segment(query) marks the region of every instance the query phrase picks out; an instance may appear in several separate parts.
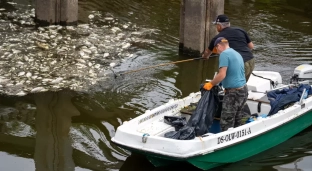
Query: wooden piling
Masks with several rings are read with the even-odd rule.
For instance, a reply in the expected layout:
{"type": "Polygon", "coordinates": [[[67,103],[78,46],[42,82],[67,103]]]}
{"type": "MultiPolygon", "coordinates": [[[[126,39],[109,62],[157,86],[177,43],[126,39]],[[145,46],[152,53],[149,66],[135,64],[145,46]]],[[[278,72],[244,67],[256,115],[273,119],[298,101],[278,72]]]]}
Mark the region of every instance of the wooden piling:
{"type": "Polygon", "coordinates": [[[180,21],[180,39],[179,48],[182,53],[186,55],[195,56],[199,56],[209,44],[211,38],[217,34],[217,30],[212,24],[212,23],[218,15],[224,13],[224,0],[204,0],[200,1],[196,0],[181,0],[180,21]]]}
{"type": "Polygon", "coordinates": [[[78,20],[78,0],[36,0],[35,5],[35,20],[38,25],[43,26],[54,25],[58,25],[58,24],[66,26],[71,25],[76,25],[78,20]]]}

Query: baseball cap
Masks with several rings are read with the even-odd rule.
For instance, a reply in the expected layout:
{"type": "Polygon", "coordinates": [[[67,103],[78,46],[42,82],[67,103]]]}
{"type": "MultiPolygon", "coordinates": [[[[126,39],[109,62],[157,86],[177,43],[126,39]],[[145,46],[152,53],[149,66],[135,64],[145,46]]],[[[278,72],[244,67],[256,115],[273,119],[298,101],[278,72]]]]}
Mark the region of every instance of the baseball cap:
{"type": "Polygon", "coordinates": [[[219,37],[215,40],[214,45],[215,47],[218,43],[223,42],[224,42],[224,43],[229,41],[225,38],[223,37],[219,37]]]}
{"type": "Polygon", "coordinates": [[[225,38],[223,37],[219,37],[215,40],[214,45],[214,47],[212,52],[215,53],[217,53],[218,52],[216,48],[216,45],[220,43],[221,42],[226,43],[224,42],[228,42],[229,41],[225,38]]]}
{"type": "Polygon", "coordinates": [[[223,13],[222,15],[218,15],[216,19],[213,23],[214,24],[226,22],[230,22],[229,18],[225,15],[223,13]]]}

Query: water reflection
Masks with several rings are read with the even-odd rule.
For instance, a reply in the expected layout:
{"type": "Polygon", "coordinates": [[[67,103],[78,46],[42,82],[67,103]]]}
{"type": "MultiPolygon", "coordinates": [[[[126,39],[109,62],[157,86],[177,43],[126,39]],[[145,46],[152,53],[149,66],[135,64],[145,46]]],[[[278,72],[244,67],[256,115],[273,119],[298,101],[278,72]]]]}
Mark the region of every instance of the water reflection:
{"type": "Polygon", "coordinates": [[[298,159],[291,163],[278,166],[273,167],[278,171],[299,171],[297,170],[304,171],[310,171],[312,167],[312,162],[311,164],[312,158],[312,156],[305,156],[307,157],[303,157],[298,159]]]}
{"type": "MultiPolygon", "coordinates": [[[[39,171],[45,170],[50,171],[66,171],[77,170],[77,166],[94,170],[112,170],[120,168],[123,160],[129,155],[128,152],[111,145],[109,139],[113,136],[115,124],[119,126],[119,122],[111,124],[109,119],[111,115],[105,115],[105,111],[101,116],[99,120],[94,117],[100,109],[95,108],[95,101],[86,95],[68,90],[56,92],[50,92],[27,95],[23,97],[1,96],[0,99],[0,150],[12,154],[23,157],[34,159],[35,169],[39,171]],[[79,104],[84,99],[88,99],[90,103],[79,104]],[[26,157],[24,154],[26,150],[29,155],[26,157]],[[91,114],[94,108],[95,113],[91,114]]],[[[27,166],[26,171],[33,167],[27,166]]]]}
{"type": "Polygon", "coordinates": [[[72,150],[71,141],[69,135],[71,124],[71,117],[80,115],[80,113],[72,103],[71,99],[74,94],[70,91],[64,91],[55,93],[52,92],[36,94],[34,96],[34,100],[36,107],[36,122],[35,127],[37,132],[35,141],[36,141],[34,158],[35,162],[36,170],[48,170],[55,171],[60,170],[69,171],[74,170],[75,166],[74,162],[72,158],[72,150]]]}

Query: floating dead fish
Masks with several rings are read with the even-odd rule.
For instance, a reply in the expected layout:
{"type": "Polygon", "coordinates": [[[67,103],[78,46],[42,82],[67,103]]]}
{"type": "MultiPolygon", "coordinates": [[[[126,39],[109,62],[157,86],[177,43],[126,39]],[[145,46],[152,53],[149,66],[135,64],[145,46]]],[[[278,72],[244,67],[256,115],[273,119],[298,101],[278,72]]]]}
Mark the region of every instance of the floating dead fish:
{"type": "Polygon", "coordinates": [[[7,2],[5,3],[13,5],[17,4],[18,3],[12,2],[7,2]]]}
{"type": "Polygon", "coordinates": [[[8,34],[0,47],[1,57],[0,65],[1,85],[6,93],[14,95],[22,91],[21,95],[29,93],[30,91],[39,92],[54,89],[69,88],[77,90],[83,90],[87,89],[88,83],[96,84],[97,77],[105,70],[109,71],[108,68],[117,64],[106,62],[111,61],[118,57],[118,61],[124,61],[124,57],[131,57],[135,55],[127,53],[129,47],[131,47],[131,42],[150,42],[140,34],[144,35],[153,33],[152,29],[143,29],[129,22],[123,23],[112,17],[102,17],[100,13],[93,12],[89,17],[102,21],[107,25],[98,26],[94,24],[79,24],[77,27],[73,26],[65,27],[52,25],[47,27],[40,27],[35,31],[27,28],[22,24],[34,24],[33,18],[35,15],[35,9],[28,10],[23,14],[20,12],[10,14],[10,20],[4,20],[7,28],[14,30],[18,30],[18,32],[13,32],[8,34]],[[5,85],[10,85],[17,83],[7,90],[5,85]],[[130,34],[133,32],[129,28],[136,30],[137,34],[130,34]],[[74,77],[79,77],[79,81],[72,79],[74,77]]]}
{"type": "Polygon", "coordinates": [[[42,79],[42,82],[51,82],[52,80],[53,79],[49,79],[45,78],[47,79],[42,79]]]}
{"type": "Polygon", "coordinates": [[[43,87],[37,87],[33,89],[29,92],[33,93],[42,92],[47,90],[43,87]]]}
{"type": "Polygon", "coordinates": [[[87,17],[91,20],[92,19],[94,19],[94,15],[92,14],[91,14],[87,17]]]}
{"type": "Polygon", "coordinates": [[[70,31],[74,31],[76,29],[72,26],[66,26],[66,29],[70,31]]]}
{"type": "Polygon", "coordinates": [[[25,72],[19,72],[18,75],[19,77],[25,75],[25,72]]]}
{"type": "Polygon", "coordinates": [[[103,19],[107,20],[105,21],[111,21],[115,19],[111,17],[107,17],[103,19]]]}
{"type": "Polygon", "coordinates": [[[7,84],[10,80],[11,79],[6,79],[0,78],[0,84],[7,84]]]}
{"type": "Polygon", "coordinates": [[[113,31],[113,33],[120,31],[123,31],[121,29],[117,27],[113,27],[111,30],[113,31]]]}
{"type": "Polygon", "coordinates": [[[82,59],[76,59],[76,61],[78,61],[80,63],[86,63],[86,61],[82,59]]]}
{"type": "Polygon", "coordinates": [[[104,56],[104,58],[109,56],[109,53],[104,53],[103,58],[104,56]]]}
{"type": "Polygon", "coordinates": [[[19,96],[23,96],[28,95],[23,91],[18,92],[16,95],[19,96]]]}
{"type": "Polygon", "coordinates": [[[94,67],[98,69],[98,67],[99,69],[101,65],[100,64],[96,64],[94,67]]]}
{"type": "Polygon", "coordinates": [[[82,51],[88,54],[91,54],[93,52],[91,50],[87,49],[82,49],[82,51]]]}
{"type": "Polygon", "coordinates": [[[38,27],[38,30],[41,31],[45,31],[45,29],[41,27],[38,27]]]}
{"type": "Polygon", "coordinates": [[[91,57],[87,55],[83,55],[82,58],[85,59],[90,59],[91,57]]]}
{"type": "Polygon", "coordinates": [[[116,64],[117,63],[110,63],[110,67],[114,67],[116,64]]]}
{"type": "Polygon", "coordinates": [[[37,41],[36,43],[39,48],[40,46],[40,48],[45,50],[49,50],[49,45],[44,43],[41,43],[37,41]]]}
{"type": "Polygon", "coordinates": [[[123,45],[122,48],[125,49],[130,47],[132,45],[129,43],[127,43],[123,45]]]}
{"type": "Polygon", "coordinates": [[[27,78],[28,76],[28,78],[32,76],[32,75],[29,71],[26,75],[27,78]]]}
{"type": "Polygon", "coordinates": [[[10,87],[14,85],[15,84],[10,83],[5,85],[7,86],[5,87],[10,87]]]}
{"type": "Polygon", "coordinates": [[[87,24],[81,24],[77,26],[79,27],[78,28],[88,29],[89,27],[89,25],[87,24]]]}
{"type": "Polygon", "coordinates": [[[17,54],[22,52],[19,50],[12,49],[13,54],[17,54]]]}
{"type": "Polygon", "coordinates": [[[64,79],[62,78],[58,78],[56,79],[51,81],[50,83],[53,84],[58,84],[64,79]]]}

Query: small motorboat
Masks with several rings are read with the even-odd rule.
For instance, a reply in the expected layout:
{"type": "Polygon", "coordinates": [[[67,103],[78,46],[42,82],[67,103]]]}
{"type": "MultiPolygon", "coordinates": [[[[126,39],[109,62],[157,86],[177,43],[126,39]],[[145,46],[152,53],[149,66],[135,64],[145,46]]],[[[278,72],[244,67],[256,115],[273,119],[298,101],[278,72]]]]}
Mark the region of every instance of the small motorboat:
{"type": "Polygon", "coordinates": [[[192,104],[197,103],[201,98],[201,92],[193,93],[182,99],[173,99],[165,104],[151,110],[148,110],[143,114],[129,121],[125,121],[117,129],[115,135],[111,140],[117,145],[134,153],[138,153],[146,156],[149,161],[156,167],[170,164],[174,162],[187,162],[201,169],[206,170],[222,165],[239,161],[259,153],[283,142],[308,127],[312,124],[312,97],[309,96],[308,90],[304,88],[298,101],[292,103],[285,106],[271,115],[267,115],[271,112],[272,102],[268,96],[269,92],[273,92],[288,89],[295,89],[302,85],[311,88],[309,79],[312,79],[312,65],[304,64],[295,68],[294,73],[289,84],[282,84],[282,77],[278,72],[268,71],[254,71],[247,83],[248,89],[248,97],[247,104],[251,114],[259,115],[253,121],[240,126],[217,133],[213,133],[209,132],[203,135],[194,138],[190,140],[180,140],[168,138],[164,136],[167,132],[174,131],[174,127],[164,122],[164,116],[183,116],[187,119],[191,118],[192,113],[182,112],[181,111],[192,104]],[[267,117],[259,117],[265,115],[267,117]]]}

